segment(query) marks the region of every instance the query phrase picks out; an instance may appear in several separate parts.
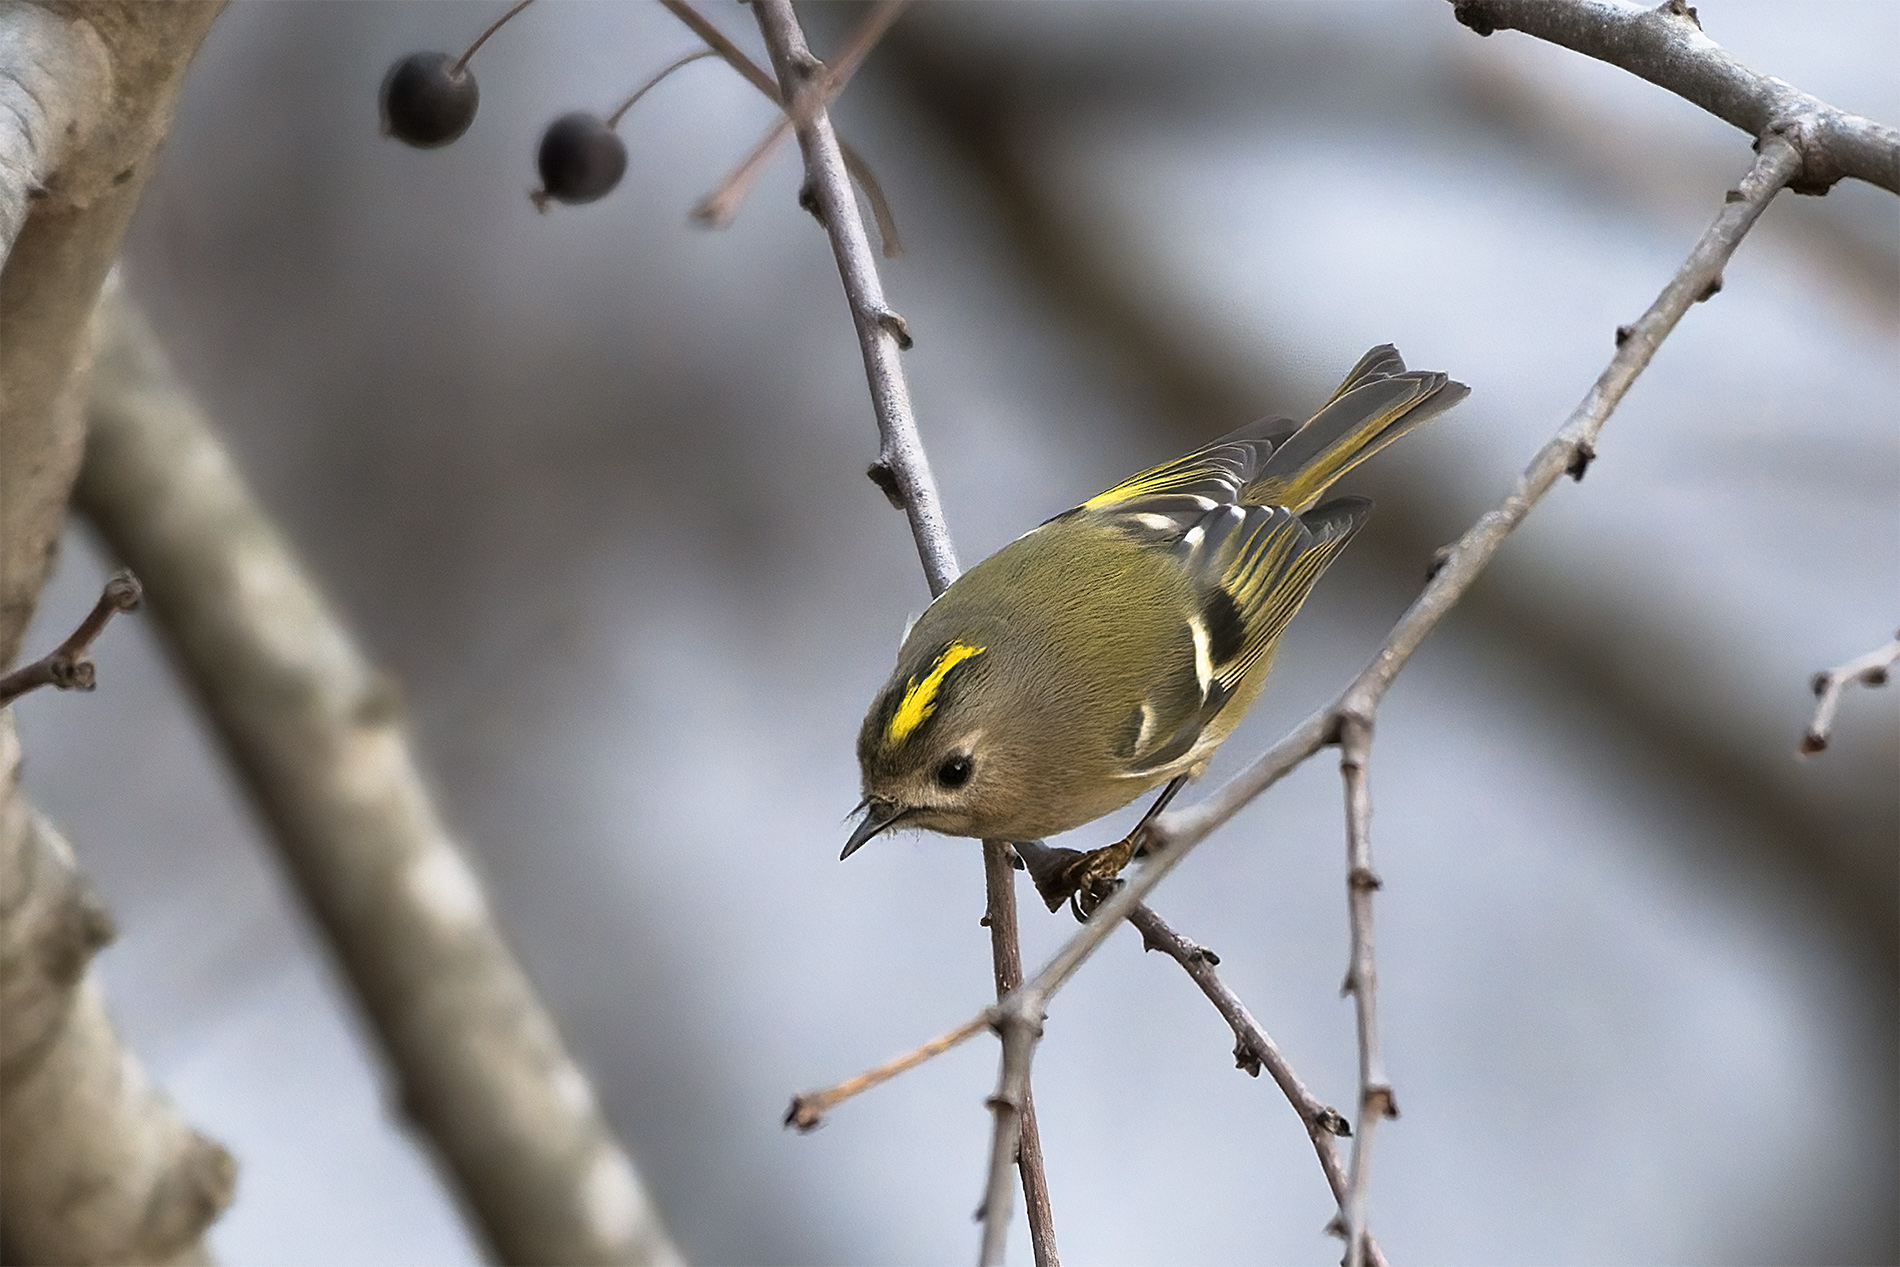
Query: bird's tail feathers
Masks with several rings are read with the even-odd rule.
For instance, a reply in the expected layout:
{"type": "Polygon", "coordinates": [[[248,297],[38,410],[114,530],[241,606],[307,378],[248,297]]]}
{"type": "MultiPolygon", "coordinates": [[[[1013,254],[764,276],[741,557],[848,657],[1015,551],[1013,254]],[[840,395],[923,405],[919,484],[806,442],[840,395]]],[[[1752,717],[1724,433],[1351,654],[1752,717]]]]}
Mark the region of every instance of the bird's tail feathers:
{"type": "Polygon", "coordinates": [[[1242,499],[1253,504],[1284,505],[1296,511],[1307,509],[1340,476],[1411,430],[1462,400],[1470,390],[1439,372],[1408,370],[1392,345],[1380,345],[1363,356],[1323,408],[1276,449],[1245,488],[1242,499]]]}

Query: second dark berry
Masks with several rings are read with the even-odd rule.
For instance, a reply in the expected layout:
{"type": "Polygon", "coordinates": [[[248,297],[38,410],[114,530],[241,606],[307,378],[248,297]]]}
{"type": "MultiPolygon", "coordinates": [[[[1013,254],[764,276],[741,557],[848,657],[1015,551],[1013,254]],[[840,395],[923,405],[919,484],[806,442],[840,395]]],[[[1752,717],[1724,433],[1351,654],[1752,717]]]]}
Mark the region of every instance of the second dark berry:
{"type": "Polygon", "coordinates": [[[437,148],[453,142],[469,128],[477,112],[480,94],[474,76],[466,68],[456,74],[453,55],[439,52],[416,52],[396,62],[386,75],[379,94],[384,132],[416,148],[437,148]]]}
{"type": "Polygon", "coordinates": [[[626,170],[628,157],[624,143],[600,118],[582,111],[561,116],[548,127],[540,144],[537,161],[545,196],[572,205],[594,202],[615,188],[626,170]]]}

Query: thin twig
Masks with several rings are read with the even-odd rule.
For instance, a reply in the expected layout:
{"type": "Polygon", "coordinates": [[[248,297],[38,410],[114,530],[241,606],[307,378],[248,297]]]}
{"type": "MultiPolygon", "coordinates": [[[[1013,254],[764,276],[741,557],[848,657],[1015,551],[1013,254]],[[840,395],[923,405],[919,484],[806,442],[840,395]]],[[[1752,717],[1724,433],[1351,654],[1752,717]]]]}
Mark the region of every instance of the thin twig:
{"type": "MultiPolygon", "coordinates": [[[[1022,984],[1024,976],[1020,945],[1014,871],[1009,843],[987,839],[983,844],[988,905],[984,922],[991,933],[995,990],[999,1001],[1022,984]]],[[[1036,1267],[1059,1267],[1052,1212],[1032,1093],[1026,1092],[1021,1108],[1023,1123],[1017,1158],[1025,1199],[1025,1209],[1036,1267]]]]}
{"type": "Polygon", "coordinates": [[[772,77],[711,22],[702,15],[686,0],[660,0],[661,4],[710,46],[736,71],[776,105],[783,108],[783,101],[777,84],[772,77]]]}
{"type": "MultiPolygon", "coordinates": [[[[869,382],[881,440],[878,464],[891,475],[902,499],[933,595],[940,594],[959,574],[954,549],[942,517],[937,489],[919,438],[898,353],[910,344],[906,324],[886,303],[876,265],[828,114],[822,108],[809,112],[810,123],[797,129],[814,199],[830,239],[853,316],[869,382]]],[[[806,47],[789,5],[775,0],[756,7],[775,64],[792,93],[811,92],[818,63],[806,47]],[[776,42],[796,38],[795,48],[789,51],[776,42]]],[[[670,9],[681,0],[666,0],[670,9]]]]}
{"type": "Polygon", "coordinates": [[[86,653],[116,613],[135,610],[140,604],[143,592],[131,571],[121,570],[107,581],[95,605],[73,633],[51,652],[37,660],[0,676],[0,708],[34,689],[49,685],[61,690],[92,691],[95,685],[95,666],[86,653]]]}
{"type": "MultiPolygon", "coordinates": [[[[1314,1097],[1272,1040],[1215,969],[1219,961],[1212,951],[1179,934],[1146,904],[1136,905],[1127,919],[1142,933],[1145,950],[1162,950],[1180,965],[1231,1026],[1236,1038],[1235,1057],[1237,1066],[1255,1077],[1265,1069],[1293,1107],[1307,1131],[1336,1204],[1343,1210],[1348,1190],[1348,1173],[1340,1161],[1335,1138],[1352,1136],[1350,1125],[1337,1110],[1314,1097]]],[[[1365,1236],[1366,1262],[1372,1267],[1384,1267],[1385,1260],[1370,1232],[1365,1236]]],[[[1343,1237],[1343,1218],[1335,1221],[1343,1237]]]]}
{"type": "Polygon", "coordinates": [[[1834,668],[1817,673],[1812,680],[1812,687],[1818,699],[1814,716],[1798,748],[1800,755],[1814,755],[1826,749],[1837,710],[1846,685],[1857,682],[1870,688],[1887,684],[1892,666],[1900,660],[1900,632],[1893,642],[1834,668]]]}
{"type": "MultiPolygon", "coordinates": [[[[706,225],[720,229],[729,225],[735,217],[757,175],[793,128],[794,118],[783,113],[749,155],[694,209],[693,216],[706,225]]],[[[826,108],[841,93],[864,60],[903,10],[908,0],[884,0],[873,6],[829,69],[822,76],[822,89],[815,100],[826,108]]]]}
{"type": "Polygon", "coordinates": [[[1683,0],[1670,0],[1653,9],[1622,0],[1452,0],[1456,19],[1483,36],[1502,29],[1514,29],[1619,67],[1679,95],[1756,138],[1772,134],[1783,136],[1801,152],[1801,166],[1788,183],[1793,192],[1819,194],[1843,177],[1855,177],[1900,194],[1900,129],[1838,109],[1784,81],[1749,68],[1704,34],[1694,9],[1683,0]]]}
{"type": "MultiPolygon", "coordinates": [[[[774,79],[686,0],[661,0],[662,5],[699,36],[742,76],[777,106],[784,110],[784,100],[774,79]]],[[[856,178],[871,205],[882,239],[882,253],[889,259],[902,254],[893,211],[867,161],[847,142],[840,137],[838,141],[848,172],[856,178]]]]}
{"type": "MultiPolygon", "coordinates": [[[[880,453],[869,474],[882,490],[904,508],[933,597],[943,592],[960,574],[954,548],[942,515],[934,479],[919,436],[898,354],[911,343],[906,323],[887,305],[840,145],[820,98],[819,64],[809,50],[789,0],[755,0],[755,11],[803,153],[810,196],[830,240],[857,332],[880,437],[880,453]]],[[[1000,1192],[993,1176],[982,1208],[987,1262],[992,1238],[1006,1233],[1009,1165],[1020,1163],[1025,1191],[1045,1230],[1036,1236],[1038,1258],[1054,1252],[1040,1146],[1025,1072],[1017,1097],[997,1114],[1010,1120],[1008,1148],[1000,1163],[1004,1177],[1000,1192]]],[[[989,865],[986,874],[994,960],[1000,973],[1012,960],[1020,974],[1020,950],[1016,940],[1013,871],[989,865]]],[[[684,19],[691,10],[682,0],[662,0],[684,19]]],[[[986,856],[1001,856],[1003,842],[985,842],[986,856]]],[[[1002,1038],[1006,1052],[1014,1041],[1006,1030],[1002,1038]]]]}
{"type": "Polygon", "coordinates": [[[1348,844],[1348,900],[1351,941],[1350,964],[1342,991],[1354,997],[1359,1063],[1359,1128],[1352,1151],[1349,1188],[1343,1205],[1348,1267],[1362,1267],[1367,1260],[1366,1206],[1372,1141],[1379,1121],[1398,1114],[1379,1044],[1376,1005],[1377,979],[1372,916],[1372,895],[1381,885],[1372,867],[1370,847],[1371,802],[1367,779],[1373,726],[1368,719],[1341,716],[1339,733],[1340,761],[1345,794],[1348,844]]]}
{"type": "Polygon", "coordinates": [[[702,48],[676,58],[647,79],[606,118],[605,123],[609,129],[614,129],[622,117],[645,95],[674,72],[694,62],[719,55],[716,49],[702,48]]]}
{"type": "Polygon", "coordinates": [[[479,34],[471,44],[452,66],[450,72],[450,78],[459,79],[472,57],[499,29],[532,4],[534,0],[519,0],[479,34]]]}
{"type": "Polygon", "coordinates": [[[990,1017],[986,1011],[959,1027],[881,1065],[826,1088],[795,1095],[783,1122],[803,1132],[812,1131],[822,1124],[824,1114],[837,1105],[949,1050],[990,1027],[990,1017]]]}

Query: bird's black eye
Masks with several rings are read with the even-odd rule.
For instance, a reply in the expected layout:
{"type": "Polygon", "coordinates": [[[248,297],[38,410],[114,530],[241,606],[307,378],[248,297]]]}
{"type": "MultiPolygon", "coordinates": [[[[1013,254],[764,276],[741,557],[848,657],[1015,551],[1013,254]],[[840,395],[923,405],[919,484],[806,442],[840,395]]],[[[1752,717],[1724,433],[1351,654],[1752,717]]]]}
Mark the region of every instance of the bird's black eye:
{"type": "Polygon", "coordinates": [[[940,785],[946,788],[957,788],[967,783],[973,771],[973,765],[969,756],[959,755],[948,759],[941,764],[936,773],[936,778],[940,785]]]}

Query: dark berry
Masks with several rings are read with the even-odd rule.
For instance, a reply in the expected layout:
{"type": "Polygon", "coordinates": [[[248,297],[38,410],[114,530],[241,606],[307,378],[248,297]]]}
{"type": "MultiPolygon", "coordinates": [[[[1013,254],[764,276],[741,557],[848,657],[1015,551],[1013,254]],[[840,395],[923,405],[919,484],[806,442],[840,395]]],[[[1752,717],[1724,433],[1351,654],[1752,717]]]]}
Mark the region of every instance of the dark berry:
{"type": "Polygon", "coordinates": [[[456,73],[454,56],[439,52],[416,52],[392,65],[381,86],[380,105],[384,132],[416,148],[436,148],[454,141],[470,127],[478,108],[479,92],[474,76],[465,68],[456,73]]]}
{"type": "Polygon", "coordinates": [[[538,169],[544,186],[537,199],[551,198],[572,205],[587,203],[599,199],[615,188],[626,170],[628,158],[624,143],[600,118],[582,111],[561,116],[547,128],[538,151],[538,169]]]}

